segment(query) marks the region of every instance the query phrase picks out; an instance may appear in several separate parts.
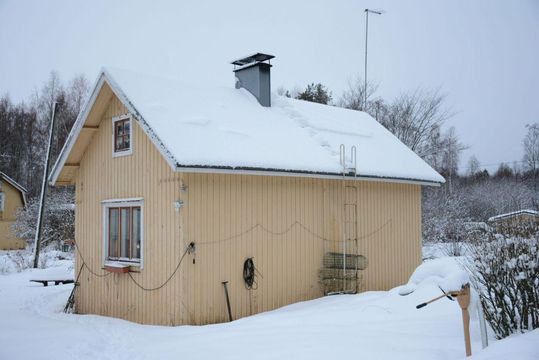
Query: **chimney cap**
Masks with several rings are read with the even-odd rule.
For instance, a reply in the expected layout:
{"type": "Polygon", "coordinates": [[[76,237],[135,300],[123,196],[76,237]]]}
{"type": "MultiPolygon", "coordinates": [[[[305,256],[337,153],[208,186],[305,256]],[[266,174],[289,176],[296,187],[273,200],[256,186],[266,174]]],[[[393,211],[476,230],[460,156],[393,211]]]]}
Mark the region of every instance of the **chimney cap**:
{"type": "Polygon", "coordinates": [[[238,59],[231,62],[231,64],[239,66],[242,66],[253,63],[258,62],[266,61],[274,58],[275,56],[267,54],[260,53],[256,53],[239,59],[238,59]]]}

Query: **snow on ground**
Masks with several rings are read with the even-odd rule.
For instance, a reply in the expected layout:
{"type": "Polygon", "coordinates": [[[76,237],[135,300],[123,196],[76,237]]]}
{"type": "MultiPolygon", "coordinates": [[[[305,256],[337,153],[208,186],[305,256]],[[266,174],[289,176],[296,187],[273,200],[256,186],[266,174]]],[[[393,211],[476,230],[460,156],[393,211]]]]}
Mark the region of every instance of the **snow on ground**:
{"type": "Polygon", "coordinates": [[[494,342],[488,348],[474,356],[472,360],[505,360],[512,359],[516,360],[527,359],[539,359],[539,328],[531,332],[523,334],[515,335],[503,340],[494,342]]]}
{"type": "MultiPolygon", "coordinates": [[[[324,359],[333,358],[398,359],[465,359],[460,309],[456,303],[443,299],[419,310],[414,306],[440,294],[438,283],[459,272],[455,260],[443,258],[429,261],[418,269],[409,282],[415,284],[415,291],[406,296],[399,296],[399,287],[386,292],[368,292],[357,295],[333,296],[295,304],[230,323],[204,326],[189,326],[169,327],[140,325],[117,319],[91,315],[62,314],[62,309],[73,285],[43,286],[28,282],[31,279],[74,275],[72,263],[67,260],[52,261],[48,269],[30,269],[0,276],[0,359],[235,359],[242,358],[265,359],[324,359]]],[[[485,351],[481,351],[480,335],[477,320],[471,319],[472,347],[477,359],[505,359],[510,354],[518,354],[517,359],[538,359],[539,331],[497,342],[485,351]]]]}
{"type": "Polygon", "coordinates": [[[410,294],[418,288],[430,284],[442,289],[446,292],[459,291],[462,285],[470,282],[468,274],[460,268],[456,262],[456,258],[447,257],[444,257],[431,261],[426,262],[421,266],[416,269],[410,278],[407,284],[399,288],[399,294],[404,295],[410,294]]]}

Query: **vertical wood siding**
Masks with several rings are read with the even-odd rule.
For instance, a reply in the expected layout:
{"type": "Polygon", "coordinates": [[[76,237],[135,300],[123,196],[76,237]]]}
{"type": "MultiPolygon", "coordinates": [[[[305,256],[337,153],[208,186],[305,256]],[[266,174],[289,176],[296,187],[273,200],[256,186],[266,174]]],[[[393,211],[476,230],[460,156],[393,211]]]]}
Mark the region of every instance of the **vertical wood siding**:
{"type": "MultiPolygon", "coordinates": [[[[181,254],[182,246],[180,239],[179,219],[180,213],[175,211],[173,204],[179,192],[177,181],[180,175],[174,174],[139,126],[133,120],[133,155],[112,158],[112,117],[128,113],[126,109],[117,98],[113,97],[89,146],[82,159],[76,178],[76,240],[82,255],[92,271],[105,277],[95,276],[85,269],[76,298],[76,311],[82,313],[93,313],[117,317],[139,322],[172,325],[180,323],[179,306],[175,300],[180,298],[180,276],[176,278],[160,291],[149,292],[139,289],[126,274],[111,274],[102,270],[103,262],[103,211],[101,201],[109,199],[115,199],[144,197],[143,210],[143,246],[144,258],[143,269],[138,273],[132,273],[134,279],[146,288],[158,287],[173,270],[181,254]]],[[[77,256],[77,272],[82,263],[80,256],[77,256]]]]}
{"type": "Polygon", "coordinates": [[[22,239],[17,238],[13,233],[12,227],[15,222],[17,211],[24,206],[22,199],[21,193],[14,187],[6,181],[0,180],[1,184],[0,191],[5,193],[4,206],[4,211],[0,211],[0,250],[17,249],[24,249],[27,243],[22,239]]]}
{"type": "MultiPolygon", "coordinates": [[[[109,274],[102,270],[103,238],[102,199],[144,197],[144,268],[138,273],[132,273],[134,279],[146,287],[159,286],[171,275],[188,243],[195,242],[196,251],[186,256],[179,271],[165,287],[158,291],[150,292],[139,289],[126,274],[112,274],[99,278],[85,269],[76,296],[76,311],[118,317],[138,322],[164,325],[216,323],[228,320],[222,281],[228,281],[233,318],[237,318],[273,309],[293,302],[316,298],[324,295],[317,279],[324,252],[342,249],[343,217],[355,214],[355,230],[348,230],[347,234],[356,234],[358,252],[368,258],[369,266],[363,273],[362,290],[383,290],[404,283],[420,261],[421,249],[420,187],[416,185],[361,181],[347,181],[345,190],[342,181],[293,177],[211,174],[174,173],[138,125],[134,122],[133,156],[111,157],[111,117],[127,113],[125,107],[113,97],[83,158],[76,176],[76,240],[87,265],[98,275],[109,274]],[[252,256],[258,272],[256,290],[246,290],[242,277],[243,261],[252,256]],[[184,200],[184,207],[177,212],[174,208],[175,200],[184,200]],[[345,210],[345,204],[354,204],[354,211],[345,210]]],[[[82,263],[77,255],[77,270],[82,263]]],[[[348,240],[349,249],[355,245],[348,240]]]]}
{"type": "MultiPolygon", "coordinates": [[[[186,206],[182,209],[186,230],[185,239],[196,244],[195,264],[190,261],[186,263],[182,273],[184,304],[190,316],[187,323],[204,324],[228,320],[226,303],[222,281],[228,281],[233,318],[237,318],[272,309],[295,302],[320,297],[323,293],[318,281],[318,272],[322,265],[323,254],[327,251],[342,251],[344,205],[342,201],[344,192],[342,181],[289,177],[271,177],[205,174],[186,174],[183,179],[188,188],[184,199],[186,206]],[[248,291],[242,278],[243,261],[251,256],[260,274],[257,278],[257,289],[248,291]]],[[[361,181],[345,185],[357,187],[354,200],[357,204],[358,253],[367,257],[370,266],[363,272],[362,290],[385,290],[406,282],[420,260],[421,253],[420,196],[419,186],[361,181]]],[[[348,251],[356,250],[352,242],[348,241],[348,251]]]]}

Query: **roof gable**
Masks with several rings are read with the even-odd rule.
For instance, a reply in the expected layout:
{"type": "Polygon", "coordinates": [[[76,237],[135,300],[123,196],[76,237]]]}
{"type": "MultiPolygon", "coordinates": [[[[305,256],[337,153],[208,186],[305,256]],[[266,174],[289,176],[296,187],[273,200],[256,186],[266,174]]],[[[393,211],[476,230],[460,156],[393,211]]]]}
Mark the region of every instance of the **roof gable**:
{"type": "Polygon", "coordinates": [[[105,87],[110,88],[110,95],[115,94],[127,108],[170,165],[175,170],[205,169],[210,172],[225,169],[232,171],[242,170],[320,175],[342,175],[339,148],[342,143],[348,150],[353,146],[357,147],[357,172],[359,177],[408,180],[430,183],[441,183],[445,180],[427,164],[374,119],[366,113],[276,96],[272,100],[273,106],[269,108],[261,107],[253,96],[243,89],[225,88],[202,88],[183,84],[178,81],[106,68],[101,73],[90,99],[77,120],[51,175],[52,184],[56,182],[60,173],[69,160],[74,144],[82,134],[99,96],[105,87]]]}
{"type": "Polygon", "coordinates": [[[13,179],[4,173],[0,171],[0,178],[9,184],[18,191],[20,192],[24,207],[25,205],[26,207],[26,196],[27,190],[23,186],[19,184],[13,179]]]}
{"type": "Polygon", "coordinates": [[[56,184],[69,183],[79,164],[84,153],[100,123],[103,114],[112,96],[117,96],[154,144],[161,152],[171,167],[175,168],[177,162],[170,153],[164,148],[163,144],[141,116],[137,110],[125,95],[120,87],[114,81],[104,68],[100,74],[94,86],[91,94],[74,124],[58,158],[55,163],[50,174],[49,180],[52,185],[56,184]]]}

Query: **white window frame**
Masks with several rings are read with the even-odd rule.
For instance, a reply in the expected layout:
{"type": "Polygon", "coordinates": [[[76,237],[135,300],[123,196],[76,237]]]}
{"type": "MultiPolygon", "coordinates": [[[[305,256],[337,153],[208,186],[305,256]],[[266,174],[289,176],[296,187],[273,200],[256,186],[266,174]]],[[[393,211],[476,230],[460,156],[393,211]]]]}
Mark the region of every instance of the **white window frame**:
{"type": "Polygon", "coordinates": [[[133,125],[132,116],[129,114],[122,115],[116,116],[112,118],[112,157],[118,157],[130,155],[133,153],[134,140],[133,137],[133,125]],[[115,151],[115,126],[116,122],[127,119],[129,122],[129,142],[130,144],[129,149],[120,151],[115,151]]]}
{"type": "Polygon", "coordinates": [[[5,210],[5,199],[6,197],[4,192],[0,191],[0,212],[6,211],[5,210]]]}
{"type": "Polygon", "coordinates": [[[144,203],[143,198],[129,198],[127,199],[112,199],[104,200],[101,202],[103,210],[103,257],[102,261],[104,266],[108,264],[118,264],[136,266],[142,269],[144,260],[144,203]],[[109,209],[118,207],[140,207],[141,211],[141,252],[140,261],[134,261],[130,259],[121,258],[117,259],[109,259],[109,243],[108,239],[109,233],[109,209]]]}

